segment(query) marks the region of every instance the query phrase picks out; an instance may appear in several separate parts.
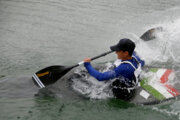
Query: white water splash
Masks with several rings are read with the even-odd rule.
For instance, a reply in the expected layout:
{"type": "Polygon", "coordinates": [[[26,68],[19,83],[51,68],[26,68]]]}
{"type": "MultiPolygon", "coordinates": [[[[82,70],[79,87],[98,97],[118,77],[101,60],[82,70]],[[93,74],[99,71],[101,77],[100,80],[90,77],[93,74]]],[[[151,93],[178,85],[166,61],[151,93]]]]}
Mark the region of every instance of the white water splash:
{"type": "MultiPolygon", "coordinates": [[[[82,94],[91,99],[101,99],[112,98],[113,96],[112,92],[110,88],[110,84],[114,81],[113,80],[107,81],[99,81],[88,74],[84,67],[80,68],[82,69],[76,69],[75,74],[79,76],[79,77],[72,78],[73,85],[72,83],[72,85],[73,89],[81,94],[82,94]]],[[[108,64],[105,64],[106,68],[100,71],[101,72],[105,72],[105,71],[109,70],[109,69],[112,65],[111,63],[107,63],[108,64]]]]}
{"type": "Polygon", "coordinates": [[[168,54],[170,55],[173,60],[174,61],[179,64],[180,62],[180,49],[179,44],[180,46],[180,39],[179,41],[180,37],[180,19],[178,19],[168,24],[165,24],[164,27],[167,31],[166,30],[166,34],[167,32],[165,40],[168,41],[169,46],[168,50],[168,54]]]}
{"type": "Polygon", "coordinates": [[[146,65],[151,65],[155,63],[166,63],[171,64],[168,66],[176,66],[180,64],[180,46],[179,48],[180,42],[180,19],[178,19],[171,22],[166,22],[149,28],[155,28],[159,26],[161,26],[163,27],[163,31],[156,34],[156,40],[146,41],[145,42],[136,37],[135,39],[136,39],[137,44],[136,50],[142,58],[146,61],[146,65]],[[142,42],[139,42],[140,41],[142,42]]]}

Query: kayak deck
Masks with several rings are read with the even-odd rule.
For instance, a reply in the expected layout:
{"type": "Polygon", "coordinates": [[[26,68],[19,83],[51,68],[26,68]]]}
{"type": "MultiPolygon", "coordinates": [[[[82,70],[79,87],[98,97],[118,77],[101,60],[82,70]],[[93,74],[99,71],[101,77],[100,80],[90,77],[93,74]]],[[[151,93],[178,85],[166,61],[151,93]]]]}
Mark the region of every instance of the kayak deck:
{"type": "Polygon", "coordinates": [[[173,70],[164,68],[151,68],[144,72],[143,73],[144,75],[140,83],[140,87],[137,90],[137,92],[134,98],[131,102],[135,103],[144,104],[153,104],[158,103],[171,99],[178,97],[179,97],[180,93],[178,89],[180,85],[179,83],[176,83],[174,82],[175,78],[175,73],[173,70]]]}

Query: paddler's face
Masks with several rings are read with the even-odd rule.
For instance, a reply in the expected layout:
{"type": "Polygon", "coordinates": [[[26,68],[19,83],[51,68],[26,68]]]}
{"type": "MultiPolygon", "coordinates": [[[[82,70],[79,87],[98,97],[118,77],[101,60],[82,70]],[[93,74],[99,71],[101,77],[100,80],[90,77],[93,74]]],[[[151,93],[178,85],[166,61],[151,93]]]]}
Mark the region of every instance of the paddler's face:
{"type": "Polygon", "coordinates": [[[125,51],[119,50],[121,51],[116,51],[117,57],[118,59],[125,60],[127,58],[128,54],[128,53],[129,52],[125,51]]]}

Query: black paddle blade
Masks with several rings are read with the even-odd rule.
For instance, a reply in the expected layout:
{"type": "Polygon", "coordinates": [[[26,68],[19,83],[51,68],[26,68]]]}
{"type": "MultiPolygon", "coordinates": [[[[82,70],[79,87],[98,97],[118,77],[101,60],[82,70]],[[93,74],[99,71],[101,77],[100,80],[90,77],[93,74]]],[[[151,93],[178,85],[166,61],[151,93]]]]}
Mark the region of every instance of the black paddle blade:
{"type": "Polygon", "coordinates": [[[144,33],[140,38],[145,41],[149,41],[152,40],[156,38],[156,34],[159,32],[162,32],[163,30],[163,28],[161,27],[155,27],[157,28],[153,28],[144,33]]]}
{"type": "Polygon", "coordinates": [[[71,67],[59,66],[51,66],[46,68],[45,68],[37,72],[32,76],[36,83],[39,87],[44,88],[46,86],[51,84],[55,82],[63,76],[70,70],[72,69],[71,67]]]}

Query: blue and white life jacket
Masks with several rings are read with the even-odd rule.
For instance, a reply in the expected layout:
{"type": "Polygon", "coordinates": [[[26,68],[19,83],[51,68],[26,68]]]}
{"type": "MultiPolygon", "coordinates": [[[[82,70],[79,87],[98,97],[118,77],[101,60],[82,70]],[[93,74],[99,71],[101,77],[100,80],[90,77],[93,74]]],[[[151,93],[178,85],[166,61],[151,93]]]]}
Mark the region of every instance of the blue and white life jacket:
{"type": "Polygon", "coordinates": [[[131,56],[136,60],[137,64],[137,68],[129,61],[123,61],[119,59],[117,59],[114,63],[114,64],[117,68],[120,64],[125,64],[123,63],[130,64],[134,69],[134,71],[135,83],[134,83],[136,87],[138,84],[140,75],[142,71],[141,66],[141,64],[135,56],[131,56]]]}

